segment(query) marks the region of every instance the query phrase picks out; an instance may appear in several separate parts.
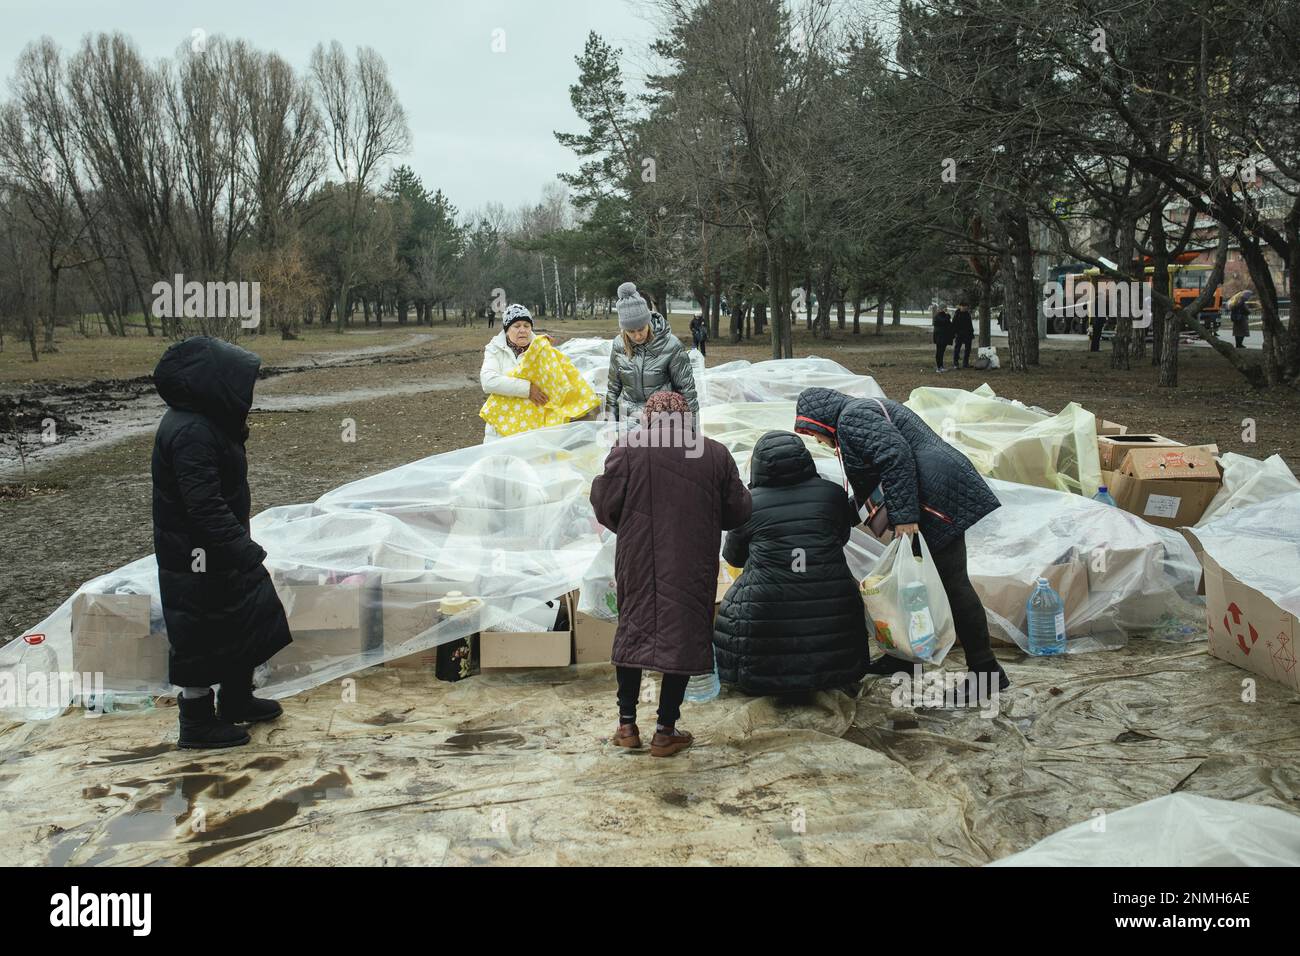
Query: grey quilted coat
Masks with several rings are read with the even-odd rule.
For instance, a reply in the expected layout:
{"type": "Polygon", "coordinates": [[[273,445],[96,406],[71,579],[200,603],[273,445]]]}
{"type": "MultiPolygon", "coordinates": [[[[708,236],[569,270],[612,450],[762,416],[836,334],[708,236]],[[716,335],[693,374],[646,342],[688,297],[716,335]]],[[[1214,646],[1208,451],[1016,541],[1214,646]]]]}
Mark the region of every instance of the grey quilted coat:
{"type": "Polygon", "coordinates": [[[635,346],[630,357],[626,354],[621,336],[612,341],[606,401],[606,415],[625,421],[639,420],[642,407],[649,396],[657,391],[670,390],[681,393],[695,416],[699,414],[698,400],[689,355],[672,331],[663,316],[654,311],[650,320],[651,335],[644,344],[635,346]]]}
{"type": "Polygon", "coordinates": [[[835,441],[856,501],[864,504],[878,487],[892,525],[916,523],[931,550],[941,550],[1001,504],[968,458],[940,438],[921,418],[901,403],[890,400],[856,399],[827,388],[808,388],[799,393],[796,409],[796,431],[823,434],[835,441]]]}

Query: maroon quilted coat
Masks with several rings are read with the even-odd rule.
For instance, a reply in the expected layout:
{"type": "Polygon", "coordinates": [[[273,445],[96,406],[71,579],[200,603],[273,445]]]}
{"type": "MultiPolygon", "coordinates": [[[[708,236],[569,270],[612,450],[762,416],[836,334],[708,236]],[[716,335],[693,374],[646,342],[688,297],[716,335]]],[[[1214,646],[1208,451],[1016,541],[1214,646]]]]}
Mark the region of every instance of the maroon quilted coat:
{"type": "Polygon", "coordinates": [[[603,474],[592,482],[591,501],[598,521],[617,534],[615,565],[619,618],[612,655],[613,664],[665,673],[696,675],[713,671],[712,620],[722,531],[738,527],[751,517],[751,498],[726,447],[711,439],[692,435],[687,448],[679,438],[683,424],[664,417],[638,429],[609,453],[603,474]],[[657,447],[643,447],[646,428],[658,432],[657,447]]]}

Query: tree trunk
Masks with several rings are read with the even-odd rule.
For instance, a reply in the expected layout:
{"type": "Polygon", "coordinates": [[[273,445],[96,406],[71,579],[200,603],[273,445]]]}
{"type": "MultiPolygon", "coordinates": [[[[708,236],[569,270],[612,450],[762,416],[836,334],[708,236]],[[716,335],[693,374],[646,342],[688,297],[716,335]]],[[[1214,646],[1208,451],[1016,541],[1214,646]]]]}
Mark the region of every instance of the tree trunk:
{"type": "Polygon", "coordinates": [[[878,301],[876,308],[876,318],[875,335],[879,336],[883,335],[885,306],[885,302],[883,298],[878,301]]]}
{"type": "Polygon", "coordinates": [[[852,321],[852,334],[856,335],[860,334],[860,319],[862,303],[861,299],[855,292],[855,297],[852,321]]]}
{"type": "Polygon", "coordinates": [[[713,282],[711,316],[709,327],[711,337],[716,340],[720,337],[721,296],[722,288],[721,266],[715,266],[712,278],[713,282]]]}

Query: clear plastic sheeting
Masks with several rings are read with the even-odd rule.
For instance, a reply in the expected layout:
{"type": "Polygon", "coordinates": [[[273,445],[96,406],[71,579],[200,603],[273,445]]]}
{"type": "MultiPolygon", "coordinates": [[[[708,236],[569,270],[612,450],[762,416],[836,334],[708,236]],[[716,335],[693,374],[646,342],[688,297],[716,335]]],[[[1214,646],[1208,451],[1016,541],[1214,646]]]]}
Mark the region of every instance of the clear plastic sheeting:
{"type": "MultiPolygon", "coordinates": [[[[1207,655],[1204,647],[1137,641],[1112,653],[1033,659],[1003,648],[999,656],[1014,683],[993,709],[915,704],[905,686],[869,679],[856,700],[834,691],[795,701],[746,697],[727,689],[712,703],[684,706],[682,725],[696,735],[696,747],[665,761],[608,744],[616,723],[615,676],[610,665],[484,675],[450,685],[409,669],[376,668],[286,700],[282,719],[253,727],[249,746],[193,758],[175,753],[176,713],[170,703],[138,716],[89,719],[74,711],[52,721],[0,726],[0,856],[11,865],[836,865],[980,865],[1024,850],[1068,826],[1178,791],[1298,812],[1300,741],[1293,693],[1264,681],[1253,704],[1241,703],[1241,670],[1207,655]],[[192,826],[201,807],[204,827],[192,826]]],[[[955,674],[962,656],[955,649],[944,673],[955,674]]]]}
{"type": "Polygon", "coordinates": [[[1024,607],[1038,578],[1045,577],[1062,598],[1066,617],[1067,651],[1073,653],[1117,647],[1136,635],[1177,642],[1204,640],[1204,599],[1196,594],[1201,568],[1192,548],[1179,532],[1158,527],[1119,509],[1077,495],[990,479],[989,484],[1003,505],[972,527],[966,537],[970,575],[985,605],[993,634],[1028,650],[1024,607]]]}
{"type": "Polygon", "coordinates": [[[973,391],[954,388],[922,387],[913,390],[906,405],[923,418],[934,431],[965,454],[982,474],[1003,480],[1090,496],[1096,493],[1101,481],[1095,415],[1071,401],[1056,415],[997,396],[987,383],[973,391]]]}
{"type": "MultiPolygon", "coordinates": [[[[804,388],[819,386],[835,389],[855,397],[886,397],[873,378],[855,373],[831,360],[812,356],[798,359],[770,360],[757,363],[739,360],[707,368],[698,350],[690,348],[689,353],[695,377],[698,401],[701,407],[720,404],[794,401],[804,388]]],[[[606,394],[610,351],[617,343],[617,339],[573,338],[559,346],[559,350],[567,355],[581,374],[602,397],[606,394]]]]}
{"type": "Polygon", "coordinates": [[[710,404],[784,402],[794,402],[802,390],[811,387],[825,387],[859,398],[876,397],[882,399],[885,395],[873,378],[852,372],[832,360],[812,356],[798,359],[770,360],[757,363],[739,360],[716,366],[706,372],[710,404]]]}
{"type": "MultiPolygon", "coordinates": [[[[287,696],[382,661],[410,655],[484,629],[531,631],[546,629],[555,621],[558,598],[576,587],[602,544],[588,498],[592,478],[602,470],[611,430],[593,421],[530,432],[424,459],[340,487],[312,503],[271,509],[253,518],[252,535],[269,552],[265,563],[287,612],[295,641],[259,669],[258,680],[273,697],[287,696]],[[467,604],[453,599],[456,593],[474,599],[467,604]]],[[[165,629],[157,596],[157,564],[151,556],[87,583],[77,593],[136,595],[150,605],[148,628],[134,633],[128,615],[114,621],[114,659],[92,656],[88,638],[74,647],[74,628],[91,635],[99,622],[74,615],[75,595],[36,627],[56,654],[60,672],[81,672],[91,660],[105,671],[105,689],[167,693],[165,629]],[[135,648],[162,648],[162,654],[135,654],[135,648]]],[[[23,642],[12,642],[0,650],[0,666],[14,662],[23,642]]]]}
{"type": "Polygon", "coordinates": [[[1245,584],[1261,593],[1292,615],[1300,616],[1300,490],[1282,496],[1229,511],[1195,528],[1195,537],[1208,555],[1225,570],[1245,584]]]}
{"type": "Polygon", "coordinates": [[[1223,485],[1197,522],[1197,526],[1204,525],[1218,517],[1238,508],[1252,505],[1300,490],[1300,483],[1280,455],[1274,455],[1264,461],[1233,453],[1225,453],[1217,459],[1223,474],[1223,485]]]}
{"type": "Polygon", "coordinates": [[[1026,850],[994,862],[992,866],[1068,867],[1083,866],[1179,867],[1300,866],[1300,816],[1277,809],[1185,793],[1175,793],[1081,822],[1048,837],[1026,850]]]}

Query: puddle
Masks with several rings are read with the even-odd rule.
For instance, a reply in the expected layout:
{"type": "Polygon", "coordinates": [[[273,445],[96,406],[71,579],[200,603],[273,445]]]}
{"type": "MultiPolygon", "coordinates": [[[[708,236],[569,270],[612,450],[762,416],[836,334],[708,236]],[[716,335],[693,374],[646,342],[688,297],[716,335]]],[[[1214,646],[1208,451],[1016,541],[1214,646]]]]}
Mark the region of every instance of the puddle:
{"type": "Polygon", "coordinates": [[[243,769],[270,770],[277,769],[282,766],[287,762],[287,758],[273,755],[263,755],[246,764],[243,769]]]}
{"type": "Polygon", "coordinates": [[[492,746],[517,747],[525,743],[525,738],[519,733],[491,731],[478,731],[456,734],[438,746],[444,746],[459,749],[474,749],[492,746]]]}
{"type": "Polygon", "coordinates": [[[118,764],[143,761],[175,750],[174,744],[167,743],[138,748],[121,753],[108,756],[97,762],[82,765],[82,769],[86,769],[118,764]]]}
{"type": "Polygon", "coordinates": [[[208,845],[191,850],[187,858],[189,865],[198,864],[258,838],[260,833],[283,825],[296,816],[299,811],[325,801],[350,796],[350,779],[344,771],[338,770],[323,776],[310,785],[294,789],[259,808],[232,814],[193,838],[208,845]]]}
{"type": "Polygon", "coordinates": [[[380,714],[373,717],[362,720],[361,722],[373,726],[386,726],[392,724],[405,722],[405,717],[400,715],[396,715],[389,711],[385,711],[380,714]]]}

